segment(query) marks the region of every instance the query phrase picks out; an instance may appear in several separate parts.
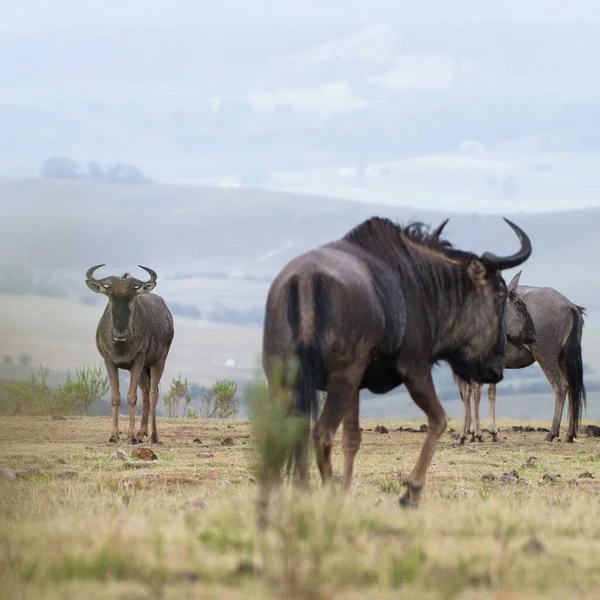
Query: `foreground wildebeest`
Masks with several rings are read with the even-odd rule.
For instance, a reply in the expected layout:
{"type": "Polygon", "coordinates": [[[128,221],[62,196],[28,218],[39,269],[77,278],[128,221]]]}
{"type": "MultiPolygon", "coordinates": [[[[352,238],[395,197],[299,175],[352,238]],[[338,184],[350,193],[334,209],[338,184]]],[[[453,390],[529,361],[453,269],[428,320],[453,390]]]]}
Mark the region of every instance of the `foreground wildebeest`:
{"type": "MultiPolygon", "coordinates": [[[[343,421],[344,488],[351,484],[354,457],[361,442],[359,422],[359,390],[364,388],[381,395],[404,383],[416,404],[427,414],[429,426],[419,457],[406,483],[407,491],[400,500],[401,506],[418,505],[435,446],[448,421],[436,394],[431,374],[432,365],[443,359],[463,380],[493,383],[502,380],[506,341],[504,327],[506,285],[499,271],[520,265],[531,255],[531,242],[524,232],[508,220],[522,247],[513,256],[499,257],[487,252],[480,256],[457,249],[439,237],[447,220],[431,234],[421,222],[402,227],[389,220],[373,216],[339,239],[297,257],[287,264],[271,284],[267,298],[263,339],[263,366],[270,389],[295,389],[295,410],[309,419],[317,410],[317,390],[327,391],[326,403],[313,431],[318,465],[323,483],[332,479],[331,450],[336,429],[343,421]],[[285,369],[294,363],[298,364],[293,384],[285,369]],[[283,367],[281,378],[275,370],[283,367]]],[[[308,475],[307,453],[309,437],[308,427],[294,451],[296,483],[306,484],[308,475]]]]}
{"type": "MultiPolygon", "coordinates": [[[[533,320],[523,300],[517,292],[517,287],[522,271],[519,271],[513,278],[507,287],[508,292],[507,296],[505,314],[505,327],[507,342],[507,354],[510,347],[521,348],[536,341],[535,329],[533,320]]],[[[475,421],[471,441],[477,440],[483,441],[479,415],[480,401],[482,385],[475,383],[469,384],[454,375],[463,404],[464,413],[462,430],[458,437],[463,444],[470,430],[471,420],[471,409],[474,413],[475,421]]],[[[494,441],[498,440],[495,416],[495,394],[494,397],[490,396],[491,434],[494,441]]],[[[488,390],[492,388],[496,384],[490,384],[488,390]]]]}
{"type": "MultiPolygon", "coordinates": [[[[517,293],[522,299],[532,319],[537,339],[535,343],[518,345],[509,342],[507,347],[505,369],[519,369],[527,367],[537,362],[554,390],[555,396],[555,409],[551,429],[545,440],[550,441],[559,436],[560,428],[566,395],[569,394],[569,418],[567,441],[571,443],[578,433],[582,413],[586,400],[586,392],[584,384],[581,341],[584,322],[585,309],[573,303],[555,289],[548,287],[518,286],[517,293]]],[[[475,436],[481,441],[481,428],[479,420],[479,405],[481,397],[482,386],[477,384],[463,384],[466,394],[470,394],[475,405],[475,436]]],[[[497,432],[495,418],[496,384],[489,384],[488,393],[492,421],[491,432],[497,432]]]]}
{"type": "Polygon", "coordinates": [[[157,443],[156,411],[159,395],[158,387],[174,335],[173,318],[162,297],[151,293],[156,285],[157,276],[154,270],[138,265],[149,273],[151,279],[146,282],[134,278],[126,273],[121,277],[109,276],[99,280],[94,279],[93,273],[104,264],[91,267],[86,274],[86,283],[92,291],[108,296],[108,303],[97,327],[96,342],[98,351],[104,359],[111,386],[112,416],[112,432],[108,442],[119,442],[118,416],[120,403],[118,368],[130,371],[130,381],[127,397],[130,418],[128,440],[132,443],[141,442],[148,433],[148,420],[150,408],[152,423],[151,443],[157,443]],[[135,434],[135,411],[138,384],[143,394],[143,404],[140,430],[135,434]]]}

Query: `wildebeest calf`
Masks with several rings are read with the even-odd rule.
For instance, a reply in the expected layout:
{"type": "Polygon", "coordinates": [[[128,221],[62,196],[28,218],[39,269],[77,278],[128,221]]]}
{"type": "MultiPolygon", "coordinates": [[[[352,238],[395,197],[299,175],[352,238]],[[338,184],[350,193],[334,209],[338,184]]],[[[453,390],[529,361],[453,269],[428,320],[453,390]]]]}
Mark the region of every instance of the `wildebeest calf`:
{"type": "MultiPolygon", "coordinates": [[[[448,362],[455,374],[467,381],[498,382],[503,378],[505,346],[504,312],[507,289],[500,271],[520,265],[531,255],[531,241],[519,227],[507,221],[520,240],[521,247],[513,256],[499,257],[487,252],[480,256],[459,250],[439,237],[446,222],[430,233],[421,222],[403,226],[375,216],[363,222],[340,239],[303,254],[289,262],[271,283],[267,298],[263,338],[263,366],[270,390],[294,389],[296,412],[309,418],[317,412],[317,390],[327,391],[327,399],[313,432],[318,465],[323,483],[332,479],[331,450],[336,429],[343,422],[344,488],[351,484],[354,458],[361,442],[359,422],[359,390],[366,388],[374,393],[383,394],[404,383],[416,404],[427,414],[429,426],[418,460],[405,483],[407,491],[400,500],[401,506],[418,505],[436,444],[447,424],[446,414],[437,396],[431,374],[432,365],[441,360],[448,362]],[[294,362],[298,367],[293,383],[285,371],[294,362]],[[282,378],[274,371],[282,366],[282,378]]],[[[307,451],[309,427],[294,450],[296,483],[307,483],[307,451]]]]}
{"type": "Polygon", "coordinates": [[[108,442],[119,442],[118,416],[120,403],[118,368],[130,371],[130,382],[127,397],[130,419],[127,439],[132,443],[141,442],[148,433],[148,418],[151,410],[152,427],[151,442],[158,443],[156,420],[156,407],[159,397],[159,384],[174,335],[173,318],[162,297],[151,293],[156,285],[157,275],[153,270],[139,265],[150,274],[150,280],[146,282],[134,278],[126,273],[121,277],[109,276],[99,280],[94,279],[93,272],[104,265],[96,265],[86,272],[86,283],[92,291],[108,296],[108,302],[97,327],[96,340],[97,348],[105,363],[111,386],[112,418],[112,432],[108,442]],[[143,404],[140,430],[135,434],[135,411],[138,384],[143,394],[143,404]]]}

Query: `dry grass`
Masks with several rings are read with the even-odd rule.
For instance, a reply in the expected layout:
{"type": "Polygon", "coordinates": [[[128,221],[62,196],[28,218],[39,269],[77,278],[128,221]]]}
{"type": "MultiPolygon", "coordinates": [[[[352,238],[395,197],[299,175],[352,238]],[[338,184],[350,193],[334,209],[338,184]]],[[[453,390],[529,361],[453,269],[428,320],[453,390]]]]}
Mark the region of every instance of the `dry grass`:
{"type": "MultiPolygon", "coordinates": [[[[313,494],[296,497],[279,516],[278,529],[261,540],[255,528],[256,485],[252,474],[253,442],[248,422],[160,419],[158,430],[164,444],[152,448],[159,457],[157,463],[109,460],[116,447],[107,443],[110,426],[108,418],[70,418],[64,421],[17,417],[0,419],[0,467],[16,470],[34,465],[41,474],[11,480],[0,473],[0,598],[52,600],[77,597],[132,600],[146,598],[398,598],[446,599],[510,600],[542,598],[597,598],[600,581],[600,440],[583,437],[576,444],[544,443],[542,433],[503,432],[501,443],[461,447],[446,433],[440,441],[420,509],[404,511],[396,504],[400,488],[399,473],[411,470],[424,434],[393,431],[400,425],[418,427],[419,423],[380,422],[391,430],[387,435],[371,430],[379,423],[365,422],[352,493],[346,498],[316,488],[316,471],[312,471],[313,494]],[[531,485],[481,481],[485,472],[501,475],[514,469],[531,485]],[[553,483],[539,484],[546,472],[561,474],[553,483]],[[236,445],[220,446],[223,435],[232,435],[236,445]],[[540,457],[529,467],[522,467],[531,455],[540,457]],[[156,473],[158,477],[137,477],[144,472],[156,473]],[[594,478],[579,478],[587,470],[594,478]]],[[[338,435],[334,457],[335,473],[342,472],[338,435]]],[[[131,446],[120,445],[130,456],[131,446]]]]}

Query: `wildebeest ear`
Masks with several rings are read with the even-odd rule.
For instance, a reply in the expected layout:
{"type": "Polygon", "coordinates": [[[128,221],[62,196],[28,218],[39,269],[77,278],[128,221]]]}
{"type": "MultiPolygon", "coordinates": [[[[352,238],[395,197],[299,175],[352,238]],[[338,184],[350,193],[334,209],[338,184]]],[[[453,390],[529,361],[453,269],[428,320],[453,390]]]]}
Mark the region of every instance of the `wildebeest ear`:
{"type": "Polygon", "coordinates": [[[472,259],[468,266],[468,273],[472,280],[476,282],[480,282],[486,277],[487,271],[484,264],[477,259],[472,259]]]}
{"type": "Polygon", "coordinates": [[[151,292],[155,287],[156,286],[156,282],[148,282],[144,283],[140,286],[136,288],[136,295],[147,293],[151,292]]]}
{"type": "Polygon", "coordinates": [[[513,278],[510,282],[507,287],[507,290],[509,294],[514,293],[516,293],[522,271],[521,269],[513,278]]]}
{"type": "Polygon", "coordinates": [[[90,280],[86,280],[87,285],[93,292],[98,293],[105,295],[107,295],[108,290],[100,283],[96,281],[90,280]]]}

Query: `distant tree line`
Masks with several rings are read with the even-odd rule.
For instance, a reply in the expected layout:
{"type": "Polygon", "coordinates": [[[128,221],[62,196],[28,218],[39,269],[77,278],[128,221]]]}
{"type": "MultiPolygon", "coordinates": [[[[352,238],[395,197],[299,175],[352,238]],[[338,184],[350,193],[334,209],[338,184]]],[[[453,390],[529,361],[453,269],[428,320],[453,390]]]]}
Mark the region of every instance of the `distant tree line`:
{"type": "Polygon", "coordinates": [[[59,156],[54,156],[46,159],[40,167],[40,177],[47,179],[78,180],[126,184],[145,184],[152,183],[152,180],[145,175],[140,167],[133,165],[119,163],[109,164],[103,167],[97,161],[90,161],[85,172],[78,162],[70,158],[59,156]]]}

